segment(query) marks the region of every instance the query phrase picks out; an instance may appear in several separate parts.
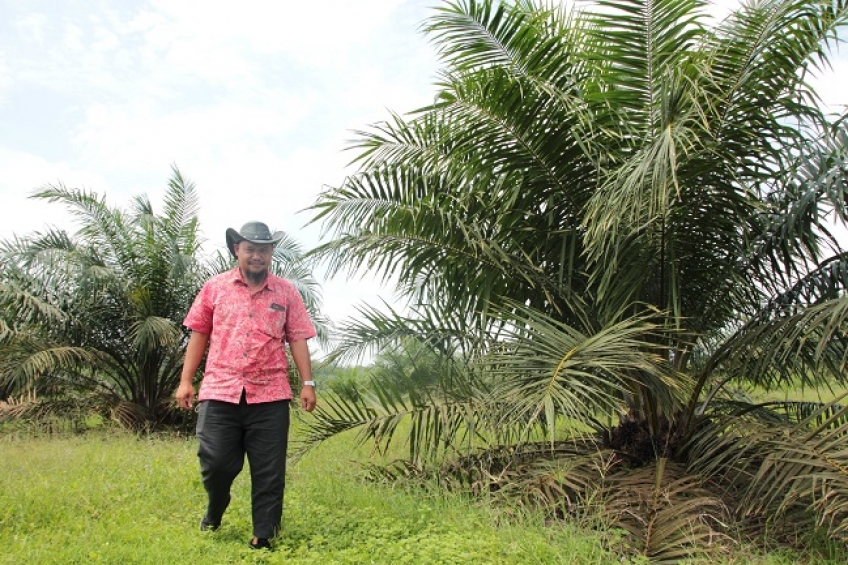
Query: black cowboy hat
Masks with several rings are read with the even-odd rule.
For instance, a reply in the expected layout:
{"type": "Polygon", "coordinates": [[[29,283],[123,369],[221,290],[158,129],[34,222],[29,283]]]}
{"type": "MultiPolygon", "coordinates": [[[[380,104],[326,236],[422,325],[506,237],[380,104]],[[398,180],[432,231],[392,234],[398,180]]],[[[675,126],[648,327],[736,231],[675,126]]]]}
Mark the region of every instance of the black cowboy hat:
{"type": "Polygon", "coordinates": [[[277,231],[272,235],[267,225],[261,222],[248,222],[242,226],[240,232],[230,227],[226,231],[226,239],[227,247],[230,253],[235,257],[234,245],[242,241],[247,241],[259,244],[269,243],[275,246],[285,235],[283,231],[277,231]]]}

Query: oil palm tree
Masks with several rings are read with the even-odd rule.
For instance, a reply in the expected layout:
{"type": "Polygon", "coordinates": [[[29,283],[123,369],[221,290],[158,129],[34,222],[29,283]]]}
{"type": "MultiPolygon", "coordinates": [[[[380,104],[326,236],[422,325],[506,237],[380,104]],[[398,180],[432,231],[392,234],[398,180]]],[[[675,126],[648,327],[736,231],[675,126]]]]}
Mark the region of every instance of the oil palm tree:
{"type": "Polygon", "coordinates": [[[427,403],[389,393],[383,382],[355,397],[328,403],[313,425],[313,442],[353,426],[385,445],[397,429],[398,415],[411,417],[410,460],[417,463],[464,445],[488,446],[487,456],[466,452],[472,465],[488,464],[478,477],[505,476],[555,505],[615,494],[611,508],[652,500],[641,516],[679,516],[659,537],[654,523],[620,511],[616,515],[642,539],[641,551],[659,561],[677,559],[681,540],[707,540],[725,513],[782,515],[801,506],[845,537],[845,456],[834,439],[813,466],[797,465],[798,441],[845,432],[839,406],[757,406],[728,396],[729,387],[747,382],[770,390],[785,385],[842,387],[846,379],[846,254],[828,230],[828,217],[846,222],[848,144],[845,121],[824,115],[807,80],[823,67],[848,15],[844,2],[768,0],[746,4],[713,26],[705,2],[694,0],[606,0],[580,11],[520,1],[459,0],[439,7],[425,25],[445,64],[436,103],[404,117],[397,115],[360,133],[355,145],[359,171],[322,195],[312,210],[333,237],[316,251],[335,271],[373,269],[397,280],[399,292],[411,300],[408,315],[364,307],[362,319],[348,323],[339,356],[416,337],[452,363],[427,403]],[[703,495],[682,514],[658,504],[704,491],[718,480],[735,501],[703,495]],[[824,469],[837,495],[824,501],[814,496],[820,477],[809,469],[824,469]],[[595,433],[563,446],[558,429],[563,423],[595,433]],[[786,438],[785,457],[768,456],[778,438],[786,438]],[[757,432],[760,421],[783,427],[785,433],[757,432]],[[729,455],[744,444],[749,455],[759,446],[756,458],[729,455]],[[752,485],[773,489],[767,497],[753,495],[752,485]],[[750,477],[782,476],[764,486],[750,477]],[[544,449],[532,440],[545,437],[544,449]]]}
{"type": "Polygon", "coordinates": [[[34,194],[34,198],[64,204],[80,223],[76,237],[56,228],[4,242],[2,301],[11,330],[2,343],[2,381],[9,392],[35,391],[40,401],[19,406],[22,411],[52,411],[56,405],[80,402],[108,407],[117,419],[136,428],[170,418],[169,397],[178,381],[186,335],[180,326],[180,317],[187,310],[204,274],[196,258],[199,248],[196,189],[175,170],[164,199],[164,213],[157,216],[147,197],[136,197],[129,212],[109,207],[104,199],[89,191],[50,185],[34,194]]]}

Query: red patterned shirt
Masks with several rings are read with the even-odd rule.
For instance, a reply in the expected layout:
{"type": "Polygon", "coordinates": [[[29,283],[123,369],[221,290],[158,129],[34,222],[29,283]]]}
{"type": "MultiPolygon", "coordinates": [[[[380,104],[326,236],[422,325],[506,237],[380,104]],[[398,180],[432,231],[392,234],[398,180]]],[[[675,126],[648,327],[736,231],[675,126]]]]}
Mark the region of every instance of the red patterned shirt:
{"type": "Polygon", "coordinates": [[[288,378],[288,364],[284,343],[309,339],[317,335],[300,295],[292,283],[269,273],[262,288],[252,295],[237,268],[215,276],[205,283],[184,320],[184,325],[194,331],[210,335],[205,371],[198,397],[198,401],[213,400],[238,403],[244,389],[246,401],[252,404],[293,398],[288,378]]]}

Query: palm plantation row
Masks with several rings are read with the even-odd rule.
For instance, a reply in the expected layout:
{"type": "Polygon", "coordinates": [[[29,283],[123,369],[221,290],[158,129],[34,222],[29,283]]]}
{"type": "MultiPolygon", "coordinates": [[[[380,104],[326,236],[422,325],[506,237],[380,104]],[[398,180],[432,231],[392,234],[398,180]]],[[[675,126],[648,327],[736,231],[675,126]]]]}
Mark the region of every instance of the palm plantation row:
{"type": "MultiPolygon", "coordinates": [[[[719,23],[711,22],[705,2],[623,0],[572,10],[522,1],[464,0],[440,5],[424,26],[444,64],[434,104],[362,130],[352,148],[360,169],[339,187],[326,190],[310,210],[328,233],[328,242],[302,255],[292,240],[281,248],[280,265],[297,281],[314,314],[320,310],[308,260],[322,261],[334,275],[370,270],[395,281],[409,305],[402,311],[368,306],[334,332],[333,361],[351,361],[370,351],[402,362],[382,364],[369,381],[325,397],[309,431],[309,445],[353,428],[383,448],[395,439],[407,441],[409,456],[387,474],[438,478],[445,485],[509,495],[510,500],[545,506],[556,516],[583,516],[601,500],[605,519],[631,532],[639,551],[657,561],[672,561],[715,545],[733,532],[767,529],[797,536],[818,527],[837,539],[848,539],[848,416],[840,403],[755,402],[739,392],[745,388],[843,390],[848,372],[848,256],[828,230],[832,223],[848,221],[848,136],[844,117],[824,114],[807,80],[826,66],[848,19],[845,2],[769,0],[744,6],[719,23]]],[[[74,236],[54,230],[4,243],[0,353],[0,392],[7,414],[22,414],[85,399],[131,425],[174,423],[172,402],[185,336],[179,324],[200,281],[228,264],[222,254],[204,263],[199,256],[196,191],[174,170],[163,213],[157,216],[144,198],[122,213],[91,193],[50,186],[37,197],[64,203],[79,215],[81,230],[74,236]]]]}

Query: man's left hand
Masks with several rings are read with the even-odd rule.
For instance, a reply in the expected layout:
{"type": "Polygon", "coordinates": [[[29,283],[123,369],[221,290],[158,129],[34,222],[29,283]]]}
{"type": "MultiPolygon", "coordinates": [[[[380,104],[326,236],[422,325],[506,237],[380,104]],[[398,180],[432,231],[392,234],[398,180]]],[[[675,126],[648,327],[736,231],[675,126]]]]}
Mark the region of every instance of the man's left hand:
{"type": "Polygon", "coordinates": [[[303,386],[300,393],[300,396],[302,408],[308,412],[312,412],[316,406],[316,396],[314,387],[310,386],[303,386]]]}

